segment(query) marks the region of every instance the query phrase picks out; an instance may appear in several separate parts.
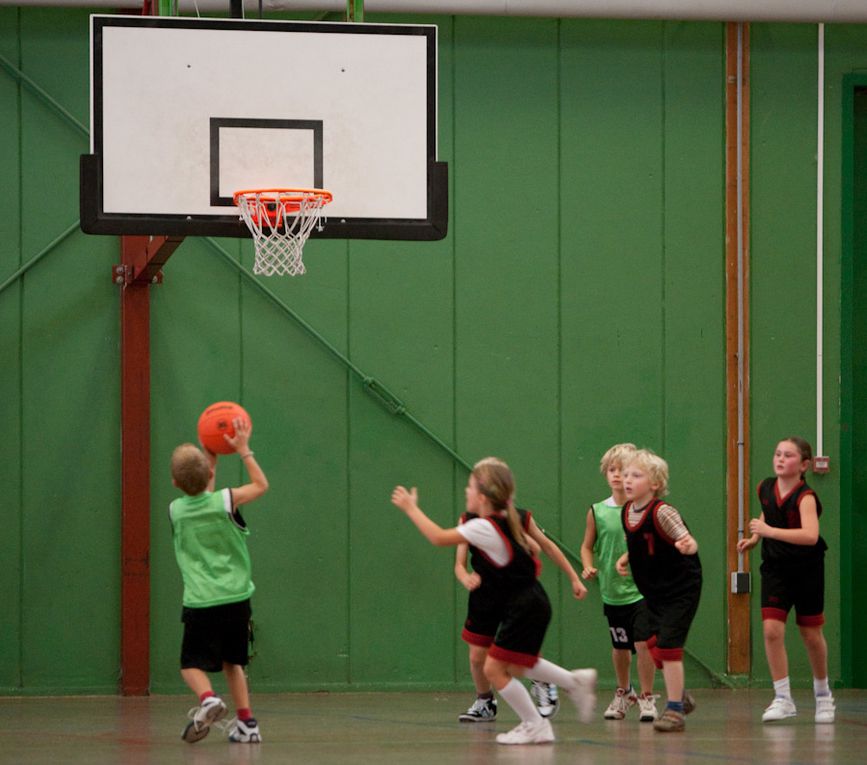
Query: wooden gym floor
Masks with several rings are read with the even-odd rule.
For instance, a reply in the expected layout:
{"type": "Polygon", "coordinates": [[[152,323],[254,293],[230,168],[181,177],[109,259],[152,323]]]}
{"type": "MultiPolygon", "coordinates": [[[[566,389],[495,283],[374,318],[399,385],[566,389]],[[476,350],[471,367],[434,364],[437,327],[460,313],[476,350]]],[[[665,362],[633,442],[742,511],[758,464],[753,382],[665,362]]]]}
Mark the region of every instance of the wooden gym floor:
{"type": "Polygon", "coordinates": [[[759,716],[771,697],[767,689],[746,690],[699,690],[694,692],[698,705],[683,734],[660,734],[634,717],[616,722],[600,719],[610,691],[601,691],[598,722],[581,726],[566,699],[553,723],[558,740],[552,745],[509,747],[497,745],[493,734],[509,729],[516,721],[511,711],[502,709],[498,722],[470,725],[457,723],[456,717],[473,699],[466,693],[362,693],[262,694],[254,696],[254,708],[266,742],[258,746],[229,744],[216,728],[205,740],[190,746],[179,739],[192,696],[117,697],[0,697],[0,763],[18,764],[159,765],[266,765],[289,763],[351,765],[404,763],[415,765],[482,765],[490,763],[597,765],[690,765],[761,762],[765,765],[843,765],[867,762],[867,690],[837,690],[837,722],[832,725],[814,725],[812,699],[807,690],[794,693],[800,716],[780,723],[762,725],[759,716]]]}

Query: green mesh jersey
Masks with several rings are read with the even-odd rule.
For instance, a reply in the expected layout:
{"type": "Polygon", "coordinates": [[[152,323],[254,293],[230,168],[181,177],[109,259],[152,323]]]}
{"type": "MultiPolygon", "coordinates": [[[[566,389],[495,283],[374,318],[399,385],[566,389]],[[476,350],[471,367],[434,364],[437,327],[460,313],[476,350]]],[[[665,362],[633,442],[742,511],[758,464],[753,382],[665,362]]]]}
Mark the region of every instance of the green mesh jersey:
{"type": "Polygon", "coordinates": [[[596,530],[596,539],[593,549],[602,602],[611,605],[626,605],[639,601],[642,597],[630,575],[623,577],[616,572],[615,565],[619,557],[627,551],[625,536],[621,516],[621,506],[613,505],[613,497],[597,503],[591,506],[596,530]]]}
{"type": "Polygon", "coordinates": [[[183,606],[201,608],[243,601],[251,596],[255,588],[251,578],[251,562],[245,538],[249,532],[239,512],[233,512],[231,492],[228,488],[217,492],[206,492],[193,496],[184,496],[173,501],[169,509],[176,558],[181,571],[184,585],[183,606]]]}

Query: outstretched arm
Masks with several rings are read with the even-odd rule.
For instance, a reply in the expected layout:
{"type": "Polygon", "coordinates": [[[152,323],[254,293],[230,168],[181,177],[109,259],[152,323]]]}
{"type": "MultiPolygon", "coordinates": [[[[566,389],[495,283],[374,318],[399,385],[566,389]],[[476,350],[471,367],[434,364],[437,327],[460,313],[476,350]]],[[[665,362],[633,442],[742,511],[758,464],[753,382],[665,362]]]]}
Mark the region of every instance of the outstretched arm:
{"type": "Polygon", "coordinates": [[[402,510],[424,536],[433,544],[439,546],[455,546],[466,542],[465,538],[456,528],[444,529],[427,517],[417,504],[418,493],[415,487],[409,490],[402,486],[398,486],[392,491],[391,501],[395,506],[402,510]]]}
{"type": "Polygon", "coordinates": [[[530,538],[536,542],[542,550],[566,575],[570,581],[574,596],[578,599],[583,599],[587,594],[587,589],[566,557],[555,543],[546,536],[531,517],[528,532],[530,538]]]}
{"type": "Polygon", "coordinates": [[[235,436],[231,438],[225,435],[225,439],[239,455],[251,481],[243,485],[232,489],[233,505],[238,506],[246,504],[258,498],[268,490],[269,484],[263,471],[255,459],[254,453],[249,447],[249,441],[252,431],[252,425],[242,418],[234,418],[233,423],[235,430],[235,436]]]}

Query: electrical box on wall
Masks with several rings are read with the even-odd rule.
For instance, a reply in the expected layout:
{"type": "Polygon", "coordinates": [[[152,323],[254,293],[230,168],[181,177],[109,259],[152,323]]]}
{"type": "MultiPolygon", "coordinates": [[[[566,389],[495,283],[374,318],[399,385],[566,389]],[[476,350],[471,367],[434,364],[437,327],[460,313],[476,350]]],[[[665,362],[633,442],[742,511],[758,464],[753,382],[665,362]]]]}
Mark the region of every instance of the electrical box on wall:
{"type": "Polygon", "coordinates": [[[830,472],[830,457],[826,456],[816,456],[813,458],[812,471],[815,473],[822,474],[830,472]]]}
{"type": "Polygon", "coordinates": [[[731,572],[731,592],[734,594],[746,594],[751,592],[751,577],[749,572],[731,572]]]}

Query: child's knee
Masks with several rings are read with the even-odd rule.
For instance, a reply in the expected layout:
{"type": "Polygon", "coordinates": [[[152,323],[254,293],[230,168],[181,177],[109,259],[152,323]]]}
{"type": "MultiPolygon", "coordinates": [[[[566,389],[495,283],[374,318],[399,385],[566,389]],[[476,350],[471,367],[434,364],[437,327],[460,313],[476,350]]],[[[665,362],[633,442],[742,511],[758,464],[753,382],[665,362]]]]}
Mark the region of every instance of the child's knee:
{"type": "Polygon", "coordinates": [[[775,619],[765,619],[763,622],[763,634],[766,641],[777,642],[784,640],[785,634],[785,622],[775,619]]]}

